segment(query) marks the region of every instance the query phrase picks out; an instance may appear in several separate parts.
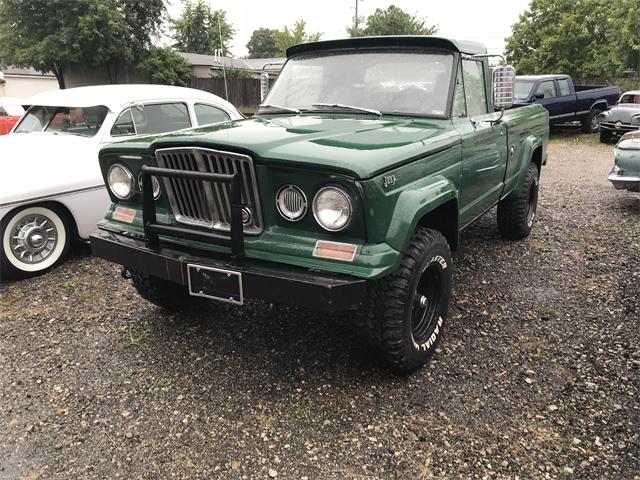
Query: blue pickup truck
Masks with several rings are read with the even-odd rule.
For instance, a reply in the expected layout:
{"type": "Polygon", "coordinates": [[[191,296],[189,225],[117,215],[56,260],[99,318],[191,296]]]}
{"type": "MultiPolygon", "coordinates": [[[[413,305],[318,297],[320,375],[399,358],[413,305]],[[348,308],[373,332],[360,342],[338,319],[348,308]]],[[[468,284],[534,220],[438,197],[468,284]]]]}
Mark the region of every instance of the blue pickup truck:
{"type": "Polygon", "coordinates": [[[598,114],[616,104],[620,96],[620,89],[615,86],[575,86],[570,76],[566,75],[534,75],[530,76],[516,76],[514,107],[536,103],[541,105],[549,111],[550,125],[580,122],[585,133],[595,133],[599,131],[598,114]]]}

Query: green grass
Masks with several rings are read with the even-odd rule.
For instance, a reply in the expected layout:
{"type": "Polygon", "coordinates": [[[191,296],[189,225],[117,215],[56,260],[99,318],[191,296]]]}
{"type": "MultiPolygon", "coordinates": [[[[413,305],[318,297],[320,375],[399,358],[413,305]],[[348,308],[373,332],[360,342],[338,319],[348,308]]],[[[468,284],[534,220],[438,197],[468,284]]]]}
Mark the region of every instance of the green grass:
{"type": "Polygon", "coordinates": [[[599,139],[599,134],[586,134],[581,131],[580,127],[553,127],[550,131],[550,144],[557,144],[580,145],[598,146],[602,145],[599,139]]]}
{"type": "Polygon", "coordinates": [[[72,280],[65,281],[62,285],[63,288],[74,288],[82,284],[82,281],[79,279],[70,279],[72,280]]]}
{"type": "Polygon", "coordinates": [[[146,327],[140,331],[136,330],[130,327],[127,332],[127,340],[129,346],[140,346],[147,338],[150,334],[150,328],[146,327]]]}
{"type": "Polygon", "coordinates": [[[540,306],[537,310],[538,314],[542,317],[546,317],[550,318],[555,316],[556,312],[551,308],[547,306],[540,306]]]}
{"type": "Polygon", "coordinates": [[[0,300],[0,308],[3,308],[9,306],[10,302],[6,301],[0,300]]]}

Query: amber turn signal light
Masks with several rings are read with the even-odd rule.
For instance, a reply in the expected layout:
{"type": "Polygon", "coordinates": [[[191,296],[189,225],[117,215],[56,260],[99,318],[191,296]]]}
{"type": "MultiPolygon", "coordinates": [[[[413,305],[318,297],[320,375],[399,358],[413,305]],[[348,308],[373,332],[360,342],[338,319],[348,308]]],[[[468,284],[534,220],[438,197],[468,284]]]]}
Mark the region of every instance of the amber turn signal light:
{"type": "Polygon", "coordinates": [[[357,249],[357,245],[351,244],[327,241],[317,241],[313,253],[313,257],[318,257],[352,262],[355,256],[357,249]]]}

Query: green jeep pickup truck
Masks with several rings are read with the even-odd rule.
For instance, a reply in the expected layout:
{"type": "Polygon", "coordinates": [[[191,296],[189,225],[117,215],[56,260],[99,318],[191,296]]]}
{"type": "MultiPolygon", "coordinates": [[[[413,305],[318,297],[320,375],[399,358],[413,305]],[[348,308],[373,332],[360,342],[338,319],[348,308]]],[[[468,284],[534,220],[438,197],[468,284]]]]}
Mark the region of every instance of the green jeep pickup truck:
{"type": "Polygon", "coordinates": [[[123,265],[123,272],[145,299],[164,308],[182,308],[197,296],[241,305],[251,298],[324,310],[360,309],[363,329],[394,371],[406,374],[422,366],[440,343],[449,305],[452,274],[451,251],[458,246],[459,231],[497,204],[498,231],[508,239],[522,239],[530,233],[536,211],[540,170],[545,161],[548,136],[548,113],[539,104],[505,111],[513,101],[513,68],[497,66],[491,74],[484,46],[436,37],[358,37],[298,45],[288,49],[286,64],[254,118],[105,146],[100,153],[100,163],[113,205],[91,240],[94,255],[123,265]]]}

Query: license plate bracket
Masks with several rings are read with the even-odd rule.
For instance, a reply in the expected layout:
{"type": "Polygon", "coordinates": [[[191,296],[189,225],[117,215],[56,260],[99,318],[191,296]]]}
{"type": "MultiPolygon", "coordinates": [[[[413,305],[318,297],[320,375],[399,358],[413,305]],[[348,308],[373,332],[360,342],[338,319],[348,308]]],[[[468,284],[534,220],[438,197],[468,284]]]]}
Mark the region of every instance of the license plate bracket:
{"type": "Polygon", "coordinates": [[[187,264],[189,294],[193,296],[207,298],[237,305],[244,305],[242,273],[229,270],[191,264],[187,264]]]}

